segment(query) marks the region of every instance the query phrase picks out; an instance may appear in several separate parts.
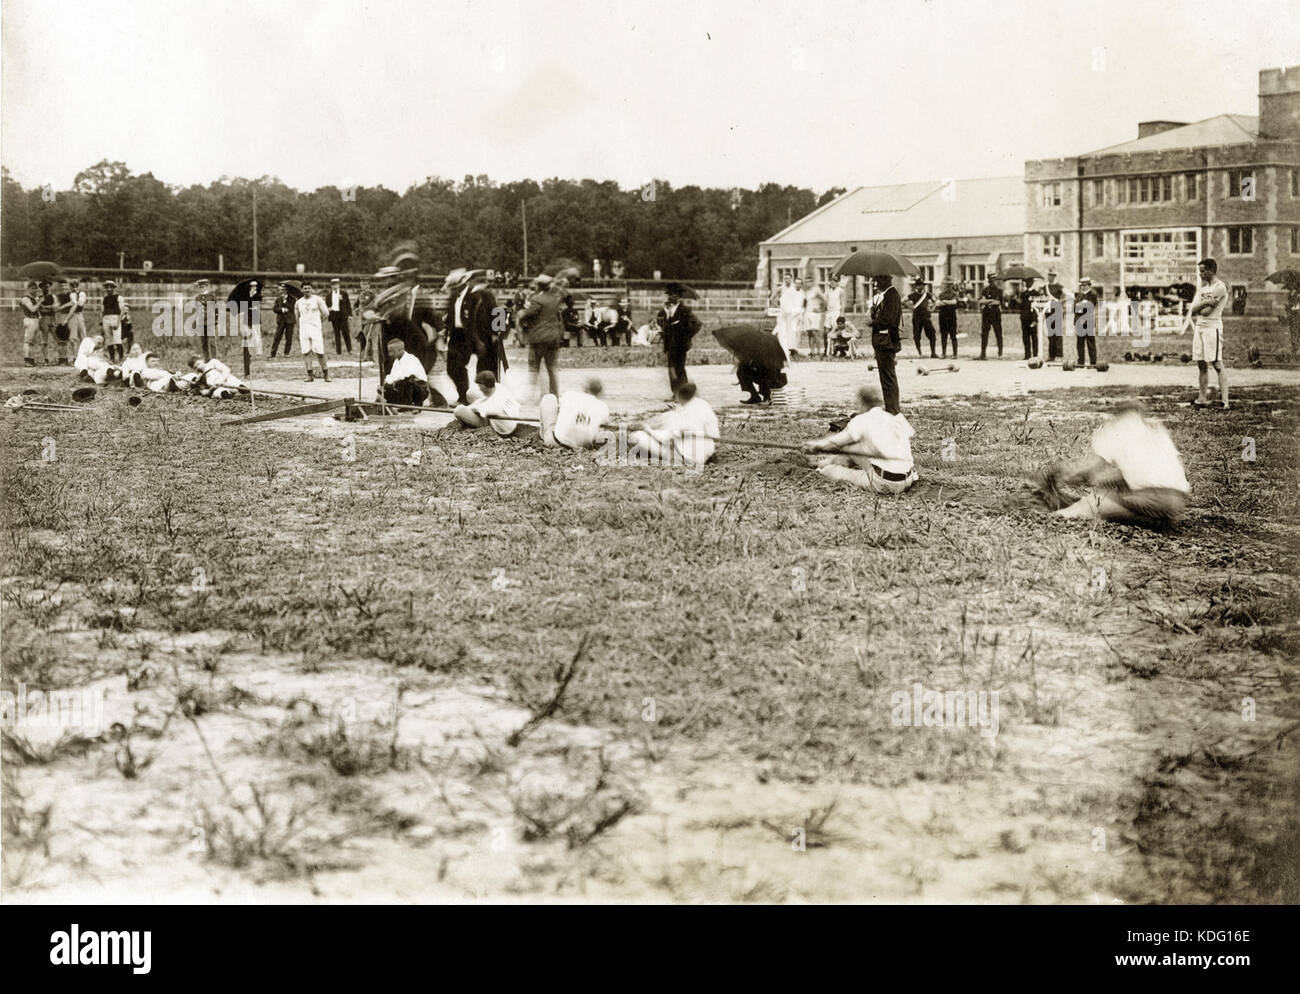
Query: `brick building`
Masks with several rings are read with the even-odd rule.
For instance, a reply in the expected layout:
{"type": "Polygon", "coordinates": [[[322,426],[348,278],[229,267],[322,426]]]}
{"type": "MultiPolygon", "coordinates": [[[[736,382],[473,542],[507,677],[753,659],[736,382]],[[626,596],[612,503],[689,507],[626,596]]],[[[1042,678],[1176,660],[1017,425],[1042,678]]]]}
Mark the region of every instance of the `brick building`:
{"type": "MultiPolygon", "coordinates": [[[[1021,260],[1025,211],[1024,184],[1019,176],[978,179],[937,181],[855,188],[800,219],[760,244],[756,286],[762,290],[778,285],[785,274],[813,278],[824,285],[833,266],[852,251],[881,249],[910,259],[932,283],[946,275],[973,284],[982,283],[987,273],[1021,260]]],[[[860,279],[847,286],[849,304],[860,298],[863,288],[860,279]]]]}
{"type": "Polygon", "coordinates": [[[1259,72],[1259,117],[1225,114],[1194,123],[1151,121],[1139,123],[1137,139],[1078,156],[1025,162],[1025,261],[1038,269],[1057,268],[1063,282],[1072,286],[1084,275],[1107,287],[1166,287],[1174,281],[1196,281],[1196,260],[1208,255],[1218,259],[1221,276],[1237,298],[1244,295],[1250,311],[1274,306],[1279,293],[1263,279],[1280,268],[1300,268],[1300,66],[1259,72]]]}

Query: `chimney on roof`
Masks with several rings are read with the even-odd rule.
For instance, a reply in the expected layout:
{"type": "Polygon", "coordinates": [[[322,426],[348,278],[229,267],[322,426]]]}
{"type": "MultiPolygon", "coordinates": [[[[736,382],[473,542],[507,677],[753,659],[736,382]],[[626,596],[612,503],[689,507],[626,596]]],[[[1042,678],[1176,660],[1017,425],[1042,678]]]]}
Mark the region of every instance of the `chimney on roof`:
{"type": "Polygon", "coordinates": [[[1300,65],[1276,69],[1265,69],[1259,71],[1259,130],[1261,137],[1294,140],[1300,140],[1300,65]]]}
{"type": "Polygon", "coordinates": [[[1185,126],[1186,122],[1182,122],[1162,120],[1139,122],[1138,129],[1138,138],[1140,139],[1176,128],[1185,126]]]}

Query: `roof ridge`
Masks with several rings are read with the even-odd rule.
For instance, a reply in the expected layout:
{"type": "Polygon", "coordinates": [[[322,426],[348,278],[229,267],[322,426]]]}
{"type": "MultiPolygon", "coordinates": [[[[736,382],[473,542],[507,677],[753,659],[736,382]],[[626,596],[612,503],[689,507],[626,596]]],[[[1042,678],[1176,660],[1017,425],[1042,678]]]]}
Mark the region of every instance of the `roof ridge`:
{"type": "Polygon", "coordinates": [[[841,200],[853,195],[866,188],[864,185],[860,185],[848,190],[795,221],[768,238],[766,241],[772,241],[791,231],[814,218],[841,200]]]}

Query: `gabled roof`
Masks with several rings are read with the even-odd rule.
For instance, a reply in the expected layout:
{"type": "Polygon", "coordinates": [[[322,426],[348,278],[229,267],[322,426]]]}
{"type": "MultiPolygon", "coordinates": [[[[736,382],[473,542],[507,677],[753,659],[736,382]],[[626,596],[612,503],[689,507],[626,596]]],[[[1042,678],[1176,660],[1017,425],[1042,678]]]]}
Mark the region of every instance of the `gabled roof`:
{"type": "Polygon", "coordinates": [[[1156,134],[1097,150],[1086,154],[1092,156],[1239,144],[1259,140],[1259,118],[1251,115],[1224,114],[1168,130],[1156,134]]]}
{"type": "Polygon", "coordinates": [[[949,183],[938,181],[855,188],[804,217],[761,244],[871,241],[1022,234],[1024,227],[1024,176],[1014,176],[951,181],[951,191],[944,195],[949,183]]]}

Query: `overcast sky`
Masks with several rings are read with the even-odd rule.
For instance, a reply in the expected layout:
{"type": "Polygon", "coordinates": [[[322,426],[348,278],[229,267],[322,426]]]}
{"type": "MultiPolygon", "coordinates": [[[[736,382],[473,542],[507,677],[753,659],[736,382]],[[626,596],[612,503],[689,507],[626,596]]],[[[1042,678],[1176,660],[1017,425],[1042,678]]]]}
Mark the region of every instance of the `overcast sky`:
{"type": "Polygon", "coordinates": [[[359,183],[401,190],[431,175],[489,174],[495,180],[552,177],[613,179],[630,188],[657,176],[678,185],[747,186],[773,181],[814,188],[1021,173],[1024,159],[1084,152],[1135,137],[1138,119],[1196,120],[1226,112],[1256,114],[1258,69],[1297,63],[1295,0],[1192,3],[1161,0],[891,0],[799,0],[613,0],[572,4],[491,0],[258,0],[3,0],[0,158],[21,183],[66,188],[85,166],[110,158],[174,184],[206,183],[221,176],[275,176],[300,189],[359,183]]]}

